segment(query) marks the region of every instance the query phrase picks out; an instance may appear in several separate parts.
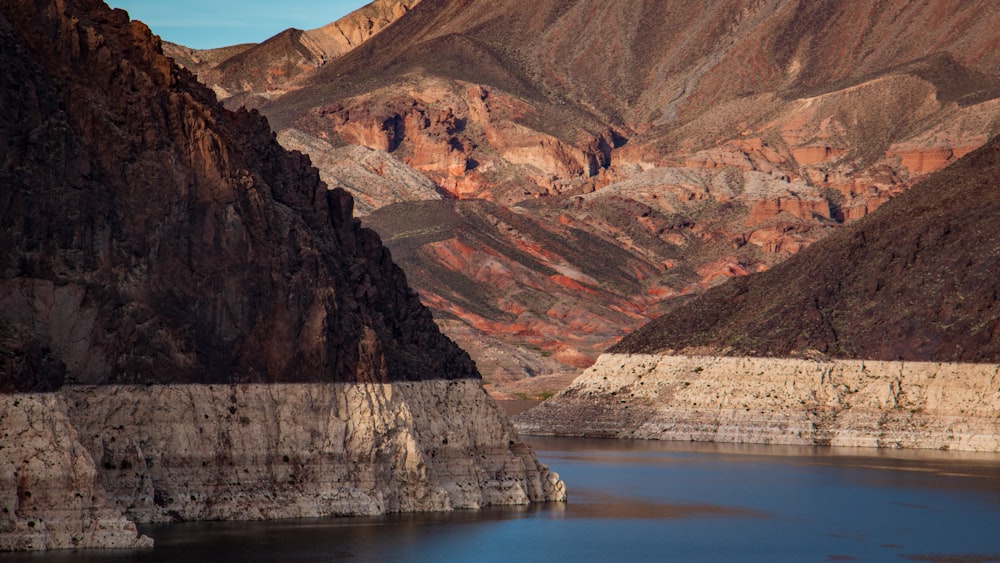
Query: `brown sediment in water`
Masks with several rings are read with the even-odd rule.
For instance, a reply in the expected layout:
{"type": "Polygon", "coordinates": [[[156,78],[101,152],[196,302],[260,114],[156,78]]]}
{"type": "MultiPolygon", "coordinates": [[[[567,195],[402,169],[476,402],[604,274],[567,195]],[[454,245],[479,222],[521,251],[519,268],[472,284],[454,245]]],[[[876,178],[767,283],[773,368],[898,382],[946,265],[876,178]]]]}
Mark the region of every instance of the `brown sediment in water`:
{"type": "Polygon", "coordinates": [[[677,519],[709,516],[759,518],[768,517],[763,513],[737,507],[700,503],[683,503],[655,502],[591,491],[574,491],[571,502],[567,502],[563,511],[566,517],[573,518],[630,519],[677,519]]]}

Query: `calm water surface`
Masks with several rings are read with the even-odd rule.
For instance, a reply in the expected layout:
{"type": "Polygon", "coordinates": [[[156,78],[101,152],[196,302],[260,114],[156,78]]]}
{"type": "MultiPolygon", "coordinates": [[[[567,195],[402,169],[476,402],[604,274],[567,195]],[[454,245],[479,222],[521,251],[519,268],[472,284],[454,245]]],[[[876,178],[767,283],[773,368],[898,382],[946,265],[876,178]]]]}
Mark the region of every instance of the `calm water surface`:
{"type": "Polygon", "coordinates": [[[557,470],[569,486],[571,502],[526,508],[368,518],[295,520],[265,523],[205,523],[142,527],[142,531],[156,538],[156,549],[146,552],[85,552],[37,555],[0,556],[0,561],[349,561],[623,561],[917,561],[972,562],[1000,561],[1000,455],[847,449],[688,444],[684,443],[548,438],[528,438],[543,461],[557,470]]]}

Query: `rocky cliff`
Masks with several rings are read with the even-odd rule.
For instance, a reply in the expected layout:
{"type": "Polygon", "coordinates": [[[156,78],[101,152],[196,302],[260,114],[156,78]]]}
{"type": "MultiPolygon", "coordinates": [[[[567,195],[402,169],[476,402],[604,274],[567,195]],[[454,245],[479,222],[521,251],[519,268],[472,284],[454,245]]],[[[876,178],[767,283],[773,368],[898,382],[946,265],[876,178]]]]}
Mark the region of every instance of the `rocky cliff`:
{"type": "Polygon", "coordinates": [[[823,360],[627,354],[605,354],[565,390],[515,419],[517,427],[524,432],[555,435],[776,444],[942,449],[1000,452],[1000,365],[848,360],[823,360]]]}
{"type": "Polygon", "coordinates": [[[114,507],[98,477],[98,470],[89,451],[80,443],[78,432],[69,419],[61,400],[56,394],[0,394],[0,431],[3,439],[0,445],[0,552],[76,548],[143,548],[152,546],[151,538],[138,535],[135,524],[114,507]]]}
{"type": "Polygon", "coordinates": [[[535,432],[665,439],[986,450],[1000,451],[1000,375],[1000,239],[996,232],[1000,167],[1000,139],[994,139],[949,167],[934,174],[863,219],[844,227],[767,272],[735,279],[687,300],[621,341],[568,389],[520,419],[520,429],[535,432]]]}
{"type": "MultiPolygon", "coordinates": [[[[159,53],[158,42],[141,23],[129,22],[124,12],[107,10],[98,2],[57,3],[43,8],[11,1],[4,3],[4,63],[9,70],[4,83],[4,152],[0,295],[6,341],[23,351],[9,357],[26,362],[21,374],[64,369],[67,384],[215,382],[340,381],[476,377],[469,357],[442,336],[375,234],[352,219],[352,200],[344,191],[328,190],[306,157],[281,149],[263,118],[253,112],[229,112],[217,105],[211,93],[159,53]],[[32,357],[35,345],[49,351],[44,360],[32,357]]],[[[3,383],[7,389],[28,390],[60,381],[19,381],[6,369],[3,383]]]]}
{"type": "Polygon", "coordinates": [[[135,546],[145,544],[119,511],[139,521],[198,518],[241,518],[437,509],[560,499],[563,488],[518,440],[483,391],[473,361],[441,333],[374,232],[361,228],[352,215],[353,199],[342,190],[328,190],[306,157],[281,149],[264,119],[254,112],[224,110],[211,92],[161,54],[159,42],[145,26],[95,0],[1,0],[0,5],[0,155],[0,390],[3,394],[0,490],[16,492],[3,498],[0,538],[2,549],[135,546]]]}
{"type": "Polygon", "coordinates": [[[57,392],[0,395],[0,427],[6,436],[0,455],[0,512],[0,550],[151,546],[151,539],[137,536],[133,521],[248,520],[299,517],[370,515],[404,511],[442,511],[565,499],[565,487],[555,474],[539,464],[476,380],[462,380],[380,384],[259,384],[120,386],[67,386],[57,392]]]}

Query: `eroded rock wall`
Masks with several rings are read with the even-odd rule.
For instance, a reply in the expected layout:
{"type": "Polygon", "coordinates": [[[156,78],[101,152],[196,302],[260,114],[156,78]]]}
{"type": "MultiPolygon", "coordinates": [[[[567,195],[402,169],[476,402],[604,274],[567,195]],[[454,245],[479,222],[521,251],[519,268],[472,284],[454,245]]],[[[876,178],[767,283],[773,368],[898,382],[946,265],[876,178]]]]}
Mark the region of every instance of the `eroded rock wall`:
{"type": "Polygon", "coordinates": [[[152,539],[138,535],[135,525],[114,508],[100,482],[90,452],[82,445],[58,395],[37,393],[33,394],[0,394],[0,518],[0,551],[23,551],[68,548],[135,548],[152,546],[152,539]]]}
{"type": "Polygon", "coordinates": [[[519,431],[532,434],[772,444],[921,448],[1000,452],[1000,365],[846,360],[825,361],[768,358],[605,354],[568,388],[536,408],[514,419],[519,431]]]}
{"type": "Polygon", "coordinates": [[[81,547],[135,547],[149,544],[149,538],[138,538],[133,523],[215,519],[241,520],[463,509],[565,500],[565,487],[558,475],[539,463],[476,380],[438,381],[386,384],[276,384],[65,387],[57,393],[1,395],[0,435],[6,435],[0,458],[0,534],[0,550],[51,549],[81,547]]]}

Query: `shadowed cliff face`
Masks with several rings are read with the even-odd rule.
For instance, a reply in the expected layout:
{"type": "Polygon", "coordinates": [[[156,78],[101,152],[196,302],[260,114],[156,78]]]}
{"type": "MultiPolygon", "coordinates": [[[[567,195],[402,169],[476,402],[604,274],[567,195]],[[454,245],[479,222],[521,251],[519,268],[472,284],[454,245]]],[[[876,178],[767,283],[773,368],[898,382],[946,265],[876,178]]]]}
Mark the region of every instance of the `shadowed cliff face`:
{"type": "Polygon", "coordinates": [[[374,233],[360,227],[352,217],[352,197],[340,190],[328,191],[306,157],[280,148],[264,119],[254,112],[226,112],[190,74],[172,65],[146,27],[94,0],[55,1],[43,6],[27,0],[1,0],[0,5],[0,57],[4,71],[0,89],[0,337],[0,390],[44,390],[68,383],[378,381],[479,377],[469,357],[441,334],[374,233]]]}
{"type": "Polygon", "coordinates": [[[328,190],[306,157],[281,149],[264,119],[252,111],[228,112],[193,76],[170,63],[147,28],[99,2],[87,0],[0,0],[0,353],[0,551],[150,547],[152,539],[137,535],[134,521],[242,520],[440,510],[565,500],[565,484],[534,457],[484,390],[471,358],[443,336],[374,232],[361,228],[352,215],[353,199],[344,190],[328,190]]]}

